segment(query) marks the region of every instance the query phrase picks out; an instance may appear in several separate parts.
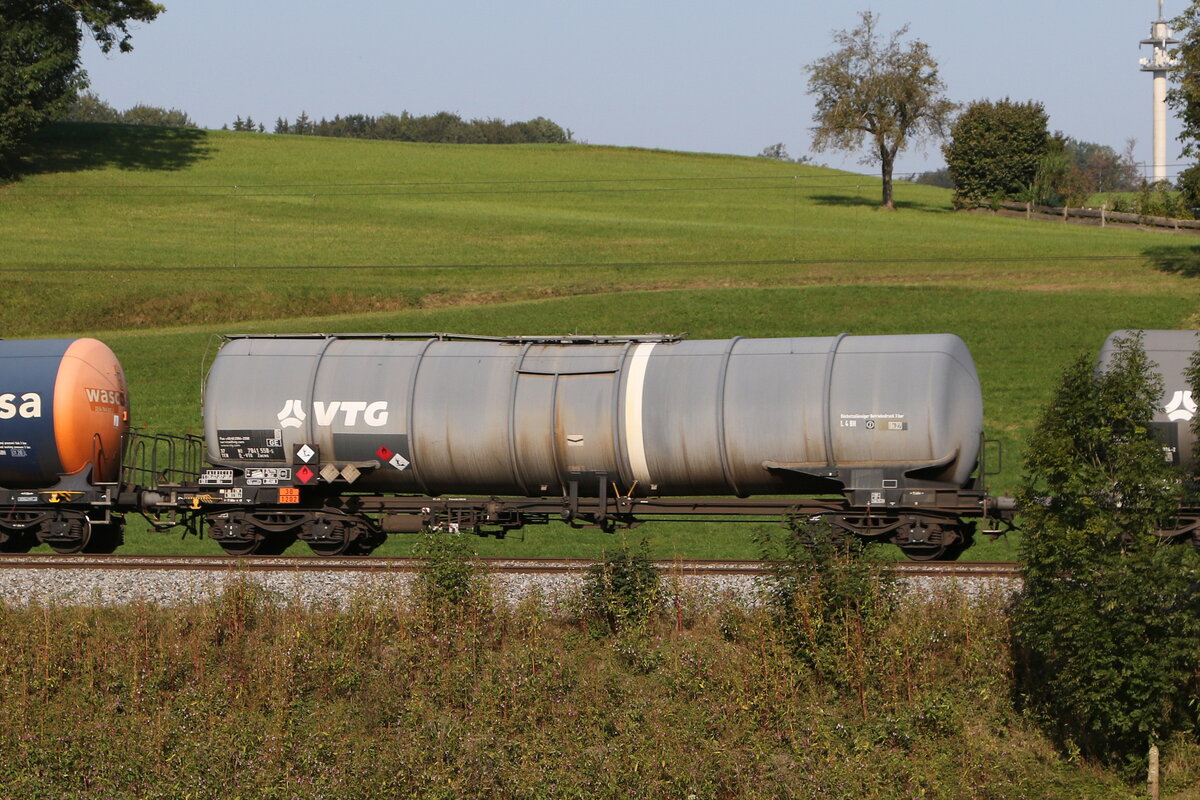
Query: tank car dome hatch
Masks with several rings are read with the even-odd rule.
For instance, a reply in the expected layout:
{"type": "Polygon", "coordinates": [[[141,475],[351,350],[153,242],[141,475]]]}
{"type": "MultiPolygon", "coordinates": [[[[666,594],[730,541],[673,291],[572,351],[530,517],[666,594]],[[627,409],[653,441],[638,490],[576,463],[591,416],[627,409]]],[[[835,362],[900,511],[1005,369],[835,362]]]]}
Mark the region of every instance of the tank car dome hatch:
{"type": "Polygon", "coordinates": [[[124,373],[116,356],[105,344],[92,338],[48,340],[0,340],[0,486],[15,488],[43,488],[58,485],[64,476],[79,475],[96,483],[118,480],[122,453],[129,422],[129,402],[124,373]]]}
{"type": "Polygon", "coordinates": [[[1192,354],[1200,349],[1200,332],[1193,330],[1119,330],[1110,334],[1103,344],[1098,359],[1098,369],[1104,369],[1110,364],[1116,351],[1116,341],[1140,334],[1145,352],[1163,379],[1163,392],[1151,424],[1163,442],[1164,457],[1169,463],[1189,468],[1194,464],[1194,448],[1196,439],[1191,426],[1200,398],[1194,398],[1186,373],[1192,354]]]}
{"type": "Polygon", "coordinates": [[[533,338],[452,337],[440,334],[229,337],[212,363],[205,389],[204,424],[210,462],[232,468],[288,468],[298,464],[297,453],[313,453],[313,470],[355,468],[355,489],[425,494],[595,495],[611,487],[628,496],[799,494],[828,491],[833,486],[870,491],[966,487],[972,482],[981,443],[982,403],[977,373],[965,344],[954,335],[860,336],[690,341],[671,337],[533,338]]]}

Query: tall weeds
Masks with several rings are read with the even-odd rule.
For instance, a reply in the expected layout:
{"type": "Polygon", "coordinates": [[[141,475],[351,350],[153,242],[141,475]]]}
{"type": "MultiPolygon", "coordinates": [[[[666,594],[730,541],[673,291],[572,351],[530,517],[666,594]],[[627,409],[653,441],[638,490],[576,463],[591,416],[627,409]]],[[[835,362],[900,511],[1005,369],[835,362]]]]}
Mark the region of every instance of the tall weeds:
{"type": "Polygon", "coordinates": [[[0,792],[4,798],[312,798],[390,797],[587,798],[1028,797],[1122,796],[1119,783],[1074,771],[1045,752],[1045,743],[1009,707],[1008,626],[998,601],[971,601],[951,593],[931,601],[904,601],[871,626],[867,661],[856,649],[863,635],[849,614],[830,617],[819,670],[796,656],[795,642],[768,607],[722,598],[690,611],[682,628],[675,613],[654,611],[644,619],[640,663],[619,653],[620,634],[594,636],[586,622],[552,616],[536,595],[516,604],[491,602],[431,603],[420,591],[364,593],[347,608],[305,606],[236,581],[216,598],[170,609],[146,604],[107,608],[50,605],[0,608],[0,792]]]}

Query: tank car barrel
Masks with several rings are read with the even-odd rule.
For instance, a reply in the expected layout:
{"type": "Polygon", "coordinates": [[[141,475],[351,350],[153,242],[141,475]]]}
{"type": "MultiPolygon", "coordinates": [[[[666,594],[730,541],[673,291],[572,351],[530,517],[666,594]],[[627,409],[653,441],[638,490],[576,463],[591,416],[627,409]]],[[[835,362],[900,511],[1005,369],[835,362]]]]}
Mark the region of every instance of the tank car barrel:
{"type": "Polygon", "coordinates": [[[207,381],[204,422],[210,462],[236,469],[289,468],[298,451],[319,453],[320,464],[381,463],[357,477],[357,489],[435,495],[451,493],[557,496],[574,491],[593,497],[614,483],[619,492],[641,496],[790,494],[829,490],[837,486],[875,494],[879,503],[896,502],[905,489],[967,486],[978,456],[982,417],[978,379],[966,345],[952,335],[688,341],[661,337],[516,338],[302,337],[239,337],[228,342],[216,356],[207,381]]]}

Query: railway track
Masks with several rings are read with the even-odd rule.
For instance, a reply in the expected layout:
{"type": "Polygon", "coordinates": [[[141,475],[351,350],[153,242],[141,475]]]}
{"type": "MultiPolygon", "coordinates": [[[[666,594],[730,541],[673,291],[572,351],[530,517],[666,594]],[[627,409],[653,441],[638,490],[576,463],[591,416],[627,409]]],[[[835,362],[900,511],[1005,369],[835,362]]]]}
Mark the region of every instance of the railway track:
{"type": "MultiPolygon", "coordinates": [[[[423,564],[422,559],[390,557],[350,558],[318,558],[307,556],[249,557],[208,556],[109,555],[0,554],[0,570],[114,570],[248,572],[404,573],[417,571],[423,564]]],[[[888,570],[901,577],[1020,578],[1020,565],[1006,562],[932,562],[899,562],[889,565],[888,570]]],[[[582,574],[596,562],[586,559],[512,558],[484,558],[478,560],[487,572],[503,574],[582,574]]],[[[754,576],[767,574],[771,567],[769,562],[738,560],[675,560],[654,562],[664,572],[688,575],[754,576]]]]}

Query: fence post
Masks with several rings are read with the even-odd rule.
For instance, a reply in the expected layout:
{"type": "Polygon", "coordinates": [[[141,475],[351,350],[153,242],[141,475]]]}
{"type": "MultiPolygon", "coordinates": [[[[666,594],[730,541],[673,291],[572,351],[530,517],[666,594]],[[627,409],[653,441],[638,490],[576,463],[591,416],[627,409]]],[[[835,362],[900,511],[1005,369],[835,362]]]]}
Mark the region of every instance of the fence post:
{"type": "Polygon", "coordinates": [[[1151,745],[1149,752],[1147,781],[1150,800],[1159,800],[1159,748],[1155,745],[1151,745]]]}
{"type": "Polygon", "coordinates": [[[1101,227],[1106,227],[1106,217],[1107,203],[1101,205],[1101,227]]]}

